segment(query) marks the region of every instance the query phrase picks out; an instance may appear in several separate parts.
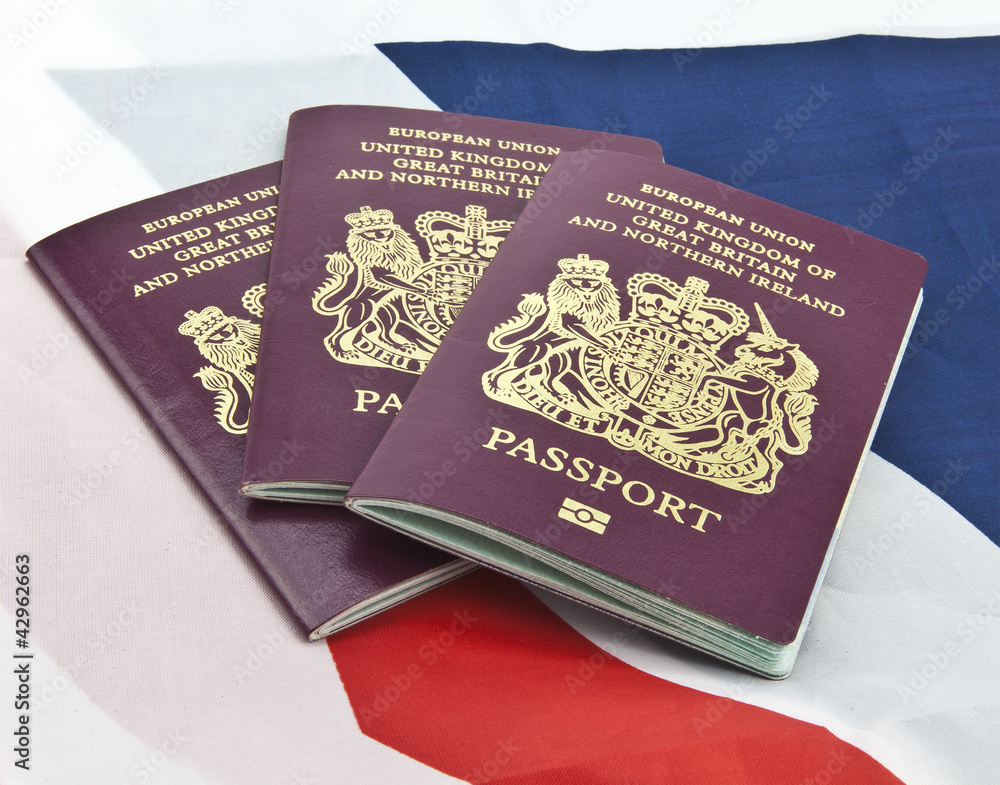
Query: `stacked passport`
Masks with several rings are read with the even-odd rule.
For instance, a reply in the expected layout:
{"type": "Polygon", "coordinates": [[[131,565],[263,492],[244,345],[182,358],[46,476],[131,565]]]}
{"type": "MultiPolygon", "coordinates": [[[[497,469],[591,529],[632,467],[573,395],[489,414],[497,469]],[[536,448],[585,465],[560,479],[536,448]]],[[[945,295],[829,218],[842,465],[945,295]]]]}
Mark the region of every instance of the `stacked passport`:
{"type": "Polygon", "coordinates": [[[927,262],[914,253],[664,164],[657,143],[619,135],[435,112],[380,107],[334,106],[301,110],[290,117],[284,162],[176,191],[90,219],[39,242],[28,250],[315,639],[483,564],[607,612],[765,676],[787,676],[917,309],[927,262]]]}

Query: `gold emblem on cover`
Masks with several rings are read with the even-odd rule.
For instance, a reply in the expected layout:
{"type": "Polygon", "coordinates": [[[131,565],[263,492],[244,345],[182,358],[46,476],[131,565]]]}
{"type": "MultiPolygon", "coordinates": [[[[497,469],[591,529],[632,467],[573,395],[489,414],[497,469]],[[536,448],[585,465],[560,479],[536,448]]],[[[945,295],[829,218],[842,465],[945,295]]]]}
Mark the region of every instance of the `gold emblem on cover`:
{"type": "Polygon", "coordinates": [[[557,512],[558,517],[569,522],[600,534],[604,533],[610,520],[609,514],[590,506],[567,497],[557,512]]]}
{"type": "MultiPolygon", "coordinates": [[[[203,366],[193,376],[201,381],[204,388],[215,393],[215,416],[219,425],[232,434],[246,434],[254,377],[252,370],[256,364],[260,333],[259,324],[238,317],[226,316],[219,307],[211,305],[199,312],[192,310],[185,312],[186,319],[177,330],[182,334],[192,337],[201,355],[210,361],[211,365],[203,366]]],[[[259,318],[263,316],[263,302],[266,285],[261,284],[245,291],[242,302],[247,311],[259,318]]]]}
{"type": "Polygon", "coordinates": [[[492,398],[541,415],[568,428],[607,439],[618,448],[632,450],[681,473],[751,494],[773,490],[784,455],[804,454],[811,438],[811,416],[818,400],[809,391],[818,379],[818,369],[797,345],[779,337],[755,302],[760,331],[751,331],[748,315],[736,304],[707,296],[708,282],[689,276],[683,286],[656,273],[638,273],[626,283],[631,301],[628,314],[622,319],[619,295],[607,273],[608,263],[584,255],[559,261],[560,272],[545,294],[524,294],[516,316],[491,331],[489,347],[507,355],[503,362],[483,375],[483,390],[492,398]]]}
{"type": "Polygon", "coordinates": [[[346,238],[347,253],[337,252],[326,257],[329,276],[313,294],[312,307],[317,313],[337,319],[334,328],[323,341],[332,358],[350,364],[391,368],[417,374],[422,371],[499,248],[513,221],[487,220],[485,207],[468,205],[463,216],[438,210],[419,214],[413,226],[427,244],[429,256],[425,261],[416,243],[387,209],[372,210],[368,205],[344,218],[351,227],[346,238]]]}

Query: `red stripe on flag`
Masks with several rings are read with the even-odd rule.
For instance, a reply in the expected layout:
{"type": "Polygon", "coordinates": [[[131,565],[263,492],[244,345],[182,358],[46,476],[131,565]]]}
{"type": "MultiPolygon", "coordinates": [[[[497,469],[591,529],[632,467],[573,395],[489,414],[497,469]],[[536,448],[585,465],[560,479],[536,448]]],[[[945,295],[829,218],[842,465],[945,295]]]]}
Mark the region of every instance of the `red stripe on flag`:
{"type": "Polygon", "coordinates": [[[701,785],[878,785],[901,782],[870,756],[820,727],[763,709],[680,686],[640,671],[608,654],[577,633],[517,582],[482,570],[401,605],[327,640],[361,730],[368,736],[434,768],[471,783],[541,784],[697,782],[701,785]]]}

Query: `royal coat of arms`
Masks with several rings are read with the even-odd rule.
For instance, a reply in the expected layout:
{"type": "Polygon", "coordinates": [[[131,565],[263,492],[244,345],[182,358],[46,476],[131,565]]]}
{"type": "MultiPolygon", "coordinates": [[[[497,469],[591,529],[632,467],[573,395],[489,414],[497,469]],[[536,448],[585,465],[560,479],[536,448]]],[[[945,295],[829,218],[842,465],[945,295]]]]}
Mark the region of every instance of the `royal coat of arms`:
{"type": "Polygon", "coordinates": [[[395,220],[391,210],[364,207],[344,218],[351,227],[346,240],[347,254],[340,252],[329,255],[326,267],[330,275],[313,294],[312,307],[317,313],[337,319],[334,329],[323,339],[328,352],[338,361],[365,366],[384,367],[420,374],[476,285],[514,222],[501,220],[487,221],[485,207],[468,205],[463,216],[438,210],[419,214],[413,225],[428,246],[429,256],[425,261],[414,239],[395,220]]]}
{"type": "Polygon", "coordinates": [[[620,449],[632,450],[681,473],[752,494],[773,490],[783,455],[802,454],[808,447],[816,398],[809,391],[818,379],[818,369],[797,345],[777,336],[759,306],[755,304],[760,331],[751,331],[748,315],[736,304],[707,296],[708,282],[689,276],[683,286],[656,273],[638,273],[626,284],[631,301],[628,314],[622,319],[620,297],[607,273],[608,263],[584,255],[559,261],[560,272],[545,294],[524,294],[516,316],[491,331],[488,346],[507,355],[503,362],[483,375],[483,389],[491,398],[537,413],[568,428],[607,439],[620,449]]]}
{"type": "MultiPolygon", "coordinates": [[[[215,393],[215,417],[221,427],[232,434],[243,434],[247,431],[254,378],[253,370],[256,364],[260,337],[260,324],[239,317],[227,316],[218,306],[210,305],[199,312],[190,310],[185,313],[186,320],[177,328],[181,334],[192,337],[199,353],[211,363],[202,367],[193,376],[201,381],[204,388],[215,393]]],[[[266,284],[260,284],[244,292],[242,303],[249,313],[262,318],[266,284]]]]}

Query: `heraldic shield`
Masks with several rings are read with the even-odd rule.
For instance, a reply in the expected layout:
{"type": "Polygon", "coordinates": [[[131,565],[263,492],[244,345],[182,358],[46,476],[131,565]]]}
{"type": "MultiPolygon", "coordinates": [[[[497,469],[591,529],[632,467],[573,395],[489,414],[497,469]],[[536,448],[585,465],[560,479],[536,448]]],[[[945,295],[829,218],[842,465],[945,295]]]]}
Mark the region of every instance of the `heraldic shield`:
{"type": "Polygon", "coordinates": [[[513,221],[487,221],[485,207],[468,204],[463,217],[444,211],[429,211],[417,216],[413,226],[428,246],[429,258],[424,260],[415,241],[395,220],[392,211],[365,206],[344,218],[351,227],[346,240],[347,254],[340,252],[329,255],[326,267],[330,275],[313,294],[312,304],[315,312],[337,319],[334,329],[323,341],[330,355],[338,361],[359,365],[390,368],[413,373],[422,372],[512,226],[513,221]]]}
{"type": "Polygon", "coordinates": [[[805,453],[811,437],[811,416],[818,400],[809,391],[818,379],[818,369],[797,345],[777,336],[758,305],[754,304],[761,331],[750,331],[750,318],[737,304],[707,296],[708,282],[689,276],[683,286],[656,273],[639,273],[628,279],[629,313],[622,319],[618,292],[607,275],[608,264],[584,255],[559,261],[560,272],[545,294],[525,294],[515,316],[491,331],[489,347],[507,355],[503,362],[483,375],[483,390],[492,398],[541,415],[568,428],[607,439],[618,448],[635,451],[678,472],[747,493],[764,493],[773,489],[784,456],[805,453]]]}

